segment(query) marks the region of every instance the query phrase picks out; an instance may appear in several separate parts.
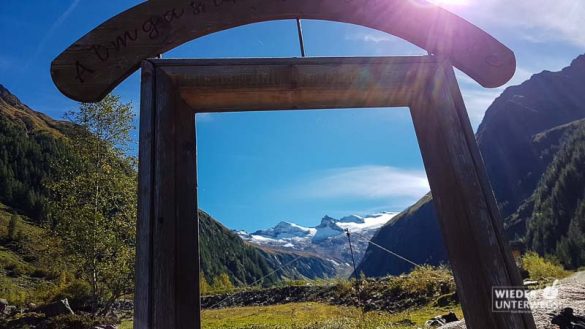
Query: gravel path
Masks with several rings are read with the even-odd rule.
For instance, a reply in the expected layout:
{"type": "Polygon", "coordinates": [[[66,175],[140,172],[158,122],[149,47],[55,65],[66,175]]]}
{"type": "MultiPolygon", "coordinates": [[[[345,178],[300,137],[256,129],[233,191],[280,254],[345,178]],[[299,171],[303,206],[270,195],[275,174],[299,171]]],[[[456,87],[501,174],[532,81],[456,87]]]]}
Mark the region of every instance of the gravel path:
{"type": "MultiPolygon", "coordinates": [[[[574,308],[574,315],[585,316],[585,272],[579,272],[571,276],[560,281],[558,287],[559,291],[555,306],[547,309],[538,309],[533,311],[533,315],[538,329],[557,329],[558,327],[550,323],[551,319],[548,313],[558,314],[561,309],[568,307],[574,308]]],[[[440,327],[442,329],[465,329],[466,327],[464,321],[459,321],[440,327]]],[[[538,297],[542,297],[543,289],[534,294],[538,297]]]]}

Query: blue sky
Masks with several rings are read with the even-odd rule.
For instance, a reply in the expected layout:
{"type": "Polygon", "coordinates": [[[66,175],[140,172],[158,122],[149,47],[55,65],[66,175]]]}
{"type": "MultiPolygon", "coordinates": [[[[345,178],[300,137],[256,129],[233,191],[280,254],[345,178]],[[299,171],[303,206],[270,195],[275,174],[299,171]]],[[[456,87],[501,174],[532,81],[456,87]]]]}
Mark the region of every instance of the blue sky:
{"type": "MultiPolygon", "coordinates": [[[[198,148],[199,206],[231,228],[251,230],[272,226],[283,219],[305,225],[316,225],[325,213],[333,216],[402,210],[428,191],[428,185],[408,109],[395,108],[315,111],[209,114],[197,116],[198,148]]],[[[130,0],[102,1],[76,0],[42,1],[3,0],[0,12],[0,82],[32,108],[58,118],[79,105],[59,93],[51,81],[49,71],[50,61],[70,44],[108,18],[138,3],[130,0]]],[[[515,51],[518,61],[517,74],[508,85],[516,84],[543,70],[559,70],[585,50],[585,34],[581,31],[585,16],[585,2],[578,0],[436,0],[490,33],[515,51]]],[[[277,21],[244,26],[195,40],[164,55],[165,58],[260,57],[297,57],[299,53],[295,21],[277,21]]],[[[390,35],[354,25],[319,21],[303,21],[307,56],[345,56],[422,55],[424,51],[390,35]]],[[[487,107],[504,88],[485,89],[462,74],[457,74],[474,128],[479,124],[487,107]]],[[[135,74],[113,91],[139,108],[139,76],[135,74]]]]}

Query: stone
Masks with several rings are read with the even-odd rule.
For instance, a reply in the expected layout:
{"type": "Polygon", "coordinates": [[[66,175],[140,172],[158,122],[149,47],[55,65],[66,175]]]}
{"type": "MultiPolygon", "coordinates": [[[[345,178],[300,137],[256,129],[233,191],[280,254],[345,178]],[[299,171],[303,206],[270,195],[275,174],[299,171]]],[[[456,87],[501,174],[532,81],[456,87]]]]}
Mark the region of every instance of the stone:
{"type": "Polygon", "coordinates": [[[74,314],[74,313],[70,306],[67,298],[49,304],[43,305],[35,309],[35,312],[42,313],[48,317],[52,317],[62,315],[74,314]]]}

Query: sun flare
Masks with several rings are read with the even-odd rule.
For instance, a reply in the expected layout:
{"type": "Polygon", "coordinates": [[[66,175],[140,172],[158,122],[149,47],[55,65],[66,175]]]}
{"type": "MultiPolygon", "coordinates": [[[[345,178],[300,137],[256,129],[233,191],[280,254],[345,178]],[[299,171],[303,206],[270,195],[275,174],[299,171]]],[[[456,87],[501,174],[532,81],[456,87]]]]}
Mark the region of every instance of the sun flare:
{"type": "Polygon", "coordinates": [[[454,6],[464,6],[469,4],[470,0],[428,0],[432,3],[436,5],[445,7],[454,6]]]}

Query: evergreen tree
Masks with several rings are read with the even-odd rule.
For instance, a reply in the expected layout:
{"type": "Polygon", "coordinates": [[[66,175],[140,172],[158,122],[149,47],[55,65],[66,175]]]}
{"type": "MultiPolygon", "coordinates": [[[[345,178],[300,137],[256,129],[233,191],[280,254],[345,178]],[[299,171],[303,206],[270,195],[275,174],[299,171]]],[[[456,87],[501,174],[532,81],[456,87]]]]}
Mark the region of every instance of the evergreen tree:
{"type": "Polygon", "coordinates": [[[200,272],[199,277],[199,281],[200,295],[206,295],[211,291],[211,287],[205,277],[204,273],[202,272],[200,272]]]}
{"type": "Polygon", "coordinates": [[[18,216],[15,214],[13,214],[10,219],[9,221],[8,228],[8,239],[11,240],[15,240],[17,236],[18,220],[18,216]]]}

